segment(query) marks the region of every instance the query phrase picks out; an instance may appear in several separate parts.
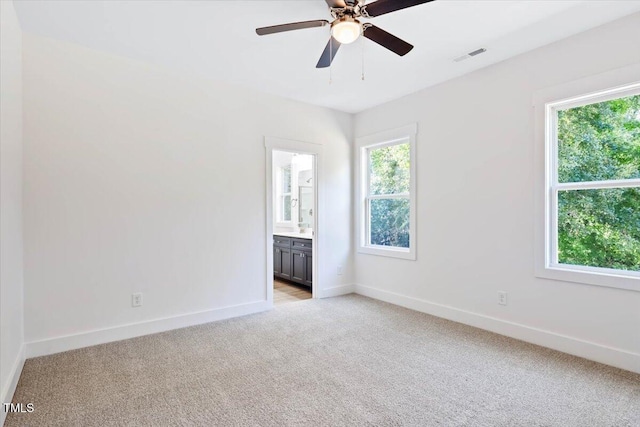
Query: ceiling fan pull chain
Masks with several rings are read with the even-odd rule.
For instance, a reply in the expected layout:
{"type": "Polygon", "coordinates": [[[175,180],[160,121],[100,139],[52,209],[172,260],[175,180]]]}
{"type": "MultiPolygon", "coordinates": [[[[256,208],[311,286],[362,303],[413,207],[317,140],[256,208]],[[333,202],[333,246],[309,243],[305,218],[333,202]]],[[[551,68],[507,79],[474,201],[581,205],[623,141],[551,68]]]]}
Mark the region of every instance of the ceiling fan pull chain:
{"type": "Polygon", "coordinates": [[[330,74],[329,79],[329,83],[331,86],[332,82],[332,62],[333,57],[332,48],[333,47],[332,36],[331,32],[328,34],[330,35],[329,42],[329,51],[330,49],[329,56],[329,62],[330,60],[329,66],[329,70],[330,74]]]}
{"type": "Polygon", "coordinates": [[[364,63],[365,61],[364,59],[365,53],[364,37],[361,37],[361,42],[362,60],[362,71],[361,80],[364,81],[365,79],[364,63]]]}

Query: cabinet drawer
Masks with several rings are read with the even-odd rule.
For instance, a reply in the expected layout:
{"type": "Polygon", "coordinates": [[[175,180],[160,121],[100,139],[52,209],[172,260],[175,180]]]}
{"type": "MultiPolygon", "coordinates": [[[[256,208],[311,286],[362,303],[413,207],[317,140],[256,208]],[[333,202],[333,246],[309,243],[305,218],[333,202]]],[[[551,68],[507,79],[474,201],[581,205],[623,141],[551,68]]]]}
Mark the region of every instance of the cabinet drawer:
{"type": "Polygon", "coordinates": [[[300,250],[312,250],[312,240],[306,239],[292,239],[292,248],[294,248],[300,250]]]}
{"type": "Polygon", "coordinates": [[[273,235],[273,243],[275,246],[286,247],[290,247],[291,245],[291,239],[286,237],[278,236],[273,235]]]}

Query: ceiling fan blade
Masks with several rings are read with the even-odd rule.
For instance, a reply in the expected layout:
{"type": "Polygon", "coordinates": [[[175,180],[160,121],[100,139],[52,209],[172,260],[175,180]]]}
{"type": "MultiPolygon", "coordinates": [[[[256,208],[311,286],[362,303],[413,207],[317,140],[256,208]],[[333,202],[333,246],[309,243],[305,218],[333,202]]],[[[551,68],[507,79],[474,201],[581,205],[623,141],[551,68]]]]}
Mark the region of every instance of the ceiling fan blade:
{"type": "Polygon", "coordinates": [[[325,0],[329,7],[334,8],[342,8],[346,7],[345,1],[343,0],[325,0]]]}
{"type": "Polygon", "coordinates": [[[326,20],[315,20],[311,21],[305,21],[285,24],[266,27],[257,28],[256,33],[261,36],[276,33],[289,31],[310,28],[321,27],[326,25],[330,23],[326,20]]]}
{"type": "Polygon", "coordinates": [[[365,6],[366,13],[371,17],[376,17],[388,13],[407,8],[434,1],[435,0],[378,0],[365,6]]]}
{"type": "Polygon", "coordinates": [[[363,36],[392,51],[398,55],[403,56],[413,49],[414,46],[395,36],[375,26],[371,25],[364,28],[363,36]]]}
{"type": "Polygon", "coordinates": [[[331,37],[330,41],[327,44],[315,68],[325,68],[330,66],[338,50],[341,45],[335,38],[331,37]]]}

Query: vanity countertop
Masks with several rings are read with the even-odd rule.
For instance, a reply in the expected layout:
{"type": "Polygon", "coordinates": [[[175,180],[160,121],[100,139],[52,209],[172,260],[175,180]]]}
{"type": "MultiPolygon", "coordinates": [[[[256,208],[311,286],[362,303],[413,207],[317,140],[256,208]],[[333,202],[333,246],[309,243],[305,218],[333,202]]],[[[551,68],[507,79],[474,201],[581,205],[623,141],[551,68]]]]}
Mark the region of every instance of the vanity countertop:
{"type": "Polygon", "coordinates": [[[313,240],[313,235],[310,233],[289,232],[288,232],[274,232],[273,234],[274,236],[278,236],[296,238],[313,240]]]}

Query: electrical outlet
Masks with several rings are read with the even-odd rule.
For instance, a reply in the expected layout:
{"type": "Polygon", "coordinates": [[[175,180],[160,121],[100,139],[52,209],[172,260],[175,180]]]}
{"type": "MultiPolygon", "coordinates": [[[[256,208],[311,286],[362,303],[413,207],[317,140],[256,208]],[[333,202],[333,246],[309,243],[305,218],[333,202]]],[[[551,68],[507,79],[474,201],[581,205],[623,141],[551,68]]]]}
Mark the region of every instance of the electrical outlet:
{"type": "Polygon", "coordinates": [[[342,265],[339,265],[337,268],[337,275],[339,275],[339,276],[343,274],[343,269],[342,265]]]}
{"type": "Polygon", "coordinates": [[[142,293],[133,293],[132,296],[132,307],[138,307],[142,306],[143,302],[142,293]]]}
{"type": "Polygon", "coordinates": [[[503,291],[498,291],[498,304],[503,305],[507,305],[507,292],[503,291]]]}

